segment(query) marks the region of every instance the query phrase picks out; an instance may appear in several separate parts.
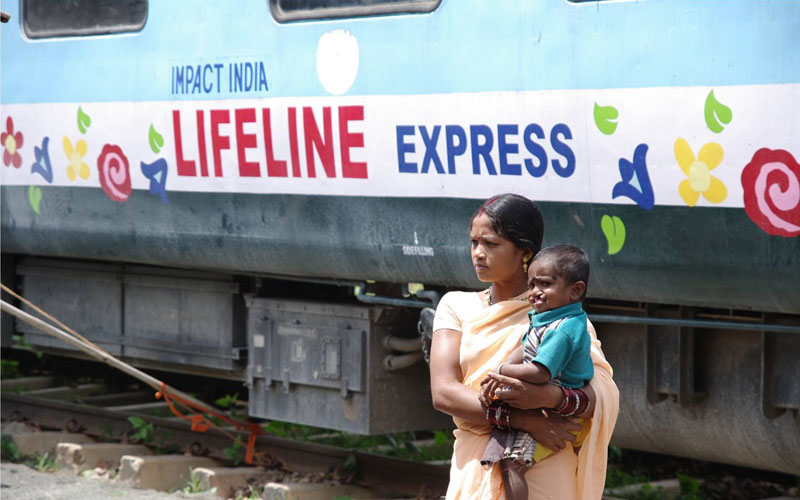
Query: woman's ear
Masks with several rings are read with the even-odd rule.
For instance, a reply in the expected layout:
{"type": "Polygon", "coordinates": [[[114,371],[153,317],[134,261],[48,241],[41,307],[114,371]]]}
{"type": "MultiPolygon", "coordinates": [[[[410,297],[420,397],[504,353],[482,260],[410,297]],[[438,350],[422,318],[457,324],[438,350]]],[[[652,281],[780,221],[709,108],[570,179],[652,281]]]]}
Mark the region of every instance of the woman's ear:
{"type": "Polygon", "coordinates": [[[534,254],[530,249],[525,249],[523,253],[523,259],[526,263],[530,264],[533,258],[534,254]]]}
{"type": "Polygon", "coordinates": [[[574,301],[578,301],[583,295],[586,290],[586,286],[585,282],[581,281],[577,281],[572,284],[570,291],[570,299],[574,301]]]}

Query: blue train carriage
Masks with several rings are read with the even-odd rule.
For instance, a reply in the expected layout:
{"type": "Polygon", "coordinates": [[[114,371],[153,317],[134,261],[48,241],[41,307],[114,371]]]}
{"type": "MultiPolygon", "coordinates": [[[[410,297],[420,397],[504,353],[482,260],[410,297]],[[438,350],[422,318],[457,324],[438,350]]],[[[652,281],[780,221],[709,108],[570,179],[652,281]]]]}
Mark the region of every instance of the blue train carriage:
{"type": "MultiPolygon", "coordinates": [[[[488,2],[461,0],[329,1],[77,1],[78,12],[59,2],[24,0],[5,6],[13,20],[2,27],[2,225],[3,279],[114,353],[139,364],[245,380],[250,386],[250,414],[368,433],[436,426],[448,421],[431,411],[425,369],[413,339],[419,309],[446,288],[477,288],[466,242],[469,217],[481,199],[510,190],[540,201],[547,222],[546,243],[573,242],[587,249],[593,262],[589,306],[622,393],[622,409],[614,440],[616,445],[797,473],[800,469],[800,285],[800,43],[800,3],[783,1],[586,1],[488,2]],[[426,283],[429,292],[402,298],[399,283],[426,283]]],[[[62,349],[55,342],[17,324],[39,348],[62,349]]]]}

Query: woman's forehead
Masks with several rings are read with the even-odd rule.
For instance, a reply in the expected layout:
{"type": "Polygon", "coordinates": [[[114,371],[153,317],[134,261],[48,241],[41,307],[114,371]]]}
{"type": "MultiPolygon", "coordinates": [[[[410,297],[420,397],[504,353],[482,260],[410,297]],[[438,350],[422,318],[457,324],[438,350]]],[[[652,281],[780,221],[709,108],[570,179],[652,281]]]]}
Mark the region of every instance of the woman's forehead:
{"type": "Polygon", "coordinates": [[[470,236],[480,236],[482,237],[489,236],[501,237],[495,230],[491,221],[487,215],[484,213],[477,216],[472,220],[470,228],[470,236]]]}

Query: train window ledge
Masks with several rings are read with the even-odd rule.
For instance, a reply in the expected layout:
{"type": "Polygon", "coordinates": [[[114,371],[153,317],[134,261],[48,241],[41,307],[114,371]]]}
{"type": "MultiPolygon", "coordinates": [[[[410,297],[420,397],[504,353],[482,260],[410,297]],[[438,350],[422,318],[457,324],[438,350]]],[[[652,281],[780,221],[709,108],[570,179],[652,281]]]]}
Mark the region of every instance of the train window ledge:
{"type": "Polygon", "coordinates": [[[434,11],[442,0],[305,0],[267,0],[273,17],[279,23],[296,21],[326,19],[362,17],[397,14],[415,14],[428,13],[434,11]]]}
{"type": "Polygon", "coordinates": [[[74,0],[67,2],[60,0],[22,0],[22,27],[26,36],[31,39],[39,39],[132,33],[143,29],[148,17],[149,0],[74,0]]]}

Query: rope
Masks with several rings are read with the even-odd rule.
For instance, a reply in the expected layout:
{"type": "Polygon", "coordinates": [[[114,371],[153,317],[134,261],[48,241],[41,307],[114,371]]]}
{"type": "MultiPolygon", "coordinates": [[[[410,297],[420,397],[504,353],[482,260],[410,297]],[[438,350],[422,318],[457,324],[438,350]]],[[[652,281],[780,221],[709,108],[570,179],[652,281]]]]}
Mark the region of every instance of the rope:
{"type": "Polygon", "coordinates": [[[18,294],[4,284],[0,283],[2,290],[8,293],[30,307],[43,316],[77,338],[89,345],[101,349],[89,340],[72,329],[31,302],[18,294]]]}
{"type": "Polygon", "coordinates": [[[264,430],[259,424],[250,422],[244,422],[233,419],[221,413],[202,408],[174,394],[170,394],[166,384],[162,383],[162,387],[160,391],[155,394],[156,399],[163,398],[174,415],[191,423],[191,431],[204,432],[213,427],[219,431],[235,440],[236,439],[211,420],[205,416],[206,413],[232,425],[239,431],[248,431],[249,433],[245,457],[245,462],[252,465],[255,452],[255,447],[257,436],[264,434],[264,430]],[[185,415],[178,410],[173,403],[173,400],[188,408],[201,412],[190,415],[185,415]]]}
{"type": "MultiPolygon", "coordinates": [[[[38,313],[63,329],[74,337],[68,341],[81,343],[92,348],[86,352],[94,357],[99,356],[91,350],[98,352],[103,356],[99,358],[104,362],[113,361],[110,365],[152,386],[161,386],[155,394],[156,399],[164,398],[173,414],[191,423],[191,430],[197,432],[204,432],[213,427],[237,443],[239,438],[226,431],[205,416],[207,414],[214,416],[232,425],[239,431],[249,431],[245,459],[246,464],[252,464],[255,456],[255,445],[258,436],[264,434],[263,428],[257,423],[239,421],[225,415],[200,402],[193,402],[177,393],[181,392],[171,388],[164,382],[154,378],[119,360],[31,302],[18,294],[4,284],[0,283],[1,289],[30,307],[38,313]],[[188,409],[198,412],[191,415],[185,415],[176,408],[173,401],[188,409]]],[[[58,332],[53,326],[26,314],[20,310],[3,301],[3,309],[38,329],[51,335],[56,336],[45,328],[49,327],[58,332]],[[44,328],[31,321],[38,321],[44,324],[44,328]]],[[[64,331],[58,334],[69,337],[64,331]]]]}

